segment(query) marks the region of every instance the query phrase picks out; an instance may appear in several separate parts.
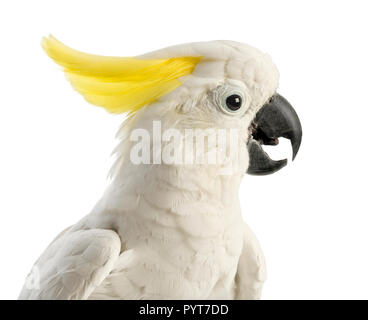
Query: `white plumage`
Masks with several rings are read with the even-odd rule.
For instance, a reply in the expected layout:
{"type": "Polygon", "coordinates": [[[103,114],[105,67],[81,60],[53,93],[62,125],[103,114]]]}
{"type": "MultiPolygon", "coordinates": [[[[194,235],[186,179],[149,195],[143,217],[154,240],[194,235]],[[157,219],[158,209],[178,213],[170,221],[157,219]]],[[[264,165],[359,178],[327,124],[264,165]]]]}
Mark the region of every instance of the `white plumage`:
{"type": "Polygon", "coordinates": [[[265,278],[265,267],[263,255],[256,239],[242,219],[238,196],[238,188],[249,162],[246,144],[249,136],[248,129],[256,113],[275,92],[278,85],[278,72],[268,56],[247,45],[228,41],[213,41],[175,46],[137,57],[141,59],[162,59],[185,56],[198,56],[203,57],[191,74],[181,78],[182,85],[151,104],[142,108],[124,123],[118,134],[121,140],[116,150],[117,160],[111,172],[111,183],[91,213],[57,237],[41,256],[35,265],[39,273],[39,288],[29,288],[26,282],[19,299],[256,299],[260,297],[263,282],[265,278]],[[239,166],[231,175],[221,173],[226,163],[185,165],[179,164],[169,164],[134,165],[129,158],[132,143],[128,138],[133,129],[142,128],[152,132],[152,123],[155,119],[161,121],[162,130],[174,128],[182,132],[188,128],[237,128],[242,134],[238,147],[240,152],[231,161],[239,166]],[[209,95],[215,88],[234,82],[245,88],[251,100],[245,114],[240,117],[226,115],[215,106],[209,95]]]}

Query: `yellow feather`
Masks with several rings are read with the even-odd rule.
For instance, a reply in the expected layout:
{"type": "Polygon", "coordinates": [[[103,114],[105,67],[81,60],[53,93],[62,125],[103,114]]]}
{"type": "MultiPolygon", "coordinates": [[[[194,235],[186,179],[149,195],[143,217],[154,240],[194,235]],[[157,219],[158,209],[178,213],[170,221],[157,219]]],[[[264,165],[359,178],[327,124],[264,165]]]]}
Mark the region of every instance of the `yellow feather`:
{"type": "Polygon", "coordinates": [[[172,91],[176,88],[181,85],[179,78],[192,73],[196,65],[200,61],[201,57],[181,57],[165,59],[140,59],[132,57],[111,57],[88,54],[69,48],[50,35],[48,38],[43,38],[42,45],[45,51],[55,62],[63,67],[66,74],[67,78],[75,89],[84,96],[87,101],[95,105],[102,106],[108,111],[113,113],[134,112],[145,105],[153,102],[160,97],[172,91]]]}

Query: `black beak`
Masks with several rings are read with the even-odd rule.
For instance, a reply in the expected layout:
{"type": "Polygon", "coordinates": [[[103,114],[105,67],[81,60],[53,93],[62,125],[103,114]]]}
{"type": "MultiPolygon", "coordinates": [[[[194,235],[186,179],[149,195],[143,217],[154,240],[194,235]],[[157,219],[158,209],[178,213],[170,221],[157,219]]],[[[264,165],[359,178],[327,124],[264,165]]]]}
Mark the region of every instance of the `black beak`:
{"type": "Polygon", "coordinates": [[[263,106],[258,112],[250,128],[251,134],[248,144],[248,148],[250,161],[247,173],[254,175],[265,175],[273,173],[279,170],[287,164],[287,159],[275,161],[270,158],[267,153],[263,150],[261,145],[277,145],[279,136],[289,139],[291,142],[293,153],[293,161],[298,151],[302,138],[302,129],[300,121],[295,111],[286,99],[279,94],[275,94],[268,103],[263,106]]]}

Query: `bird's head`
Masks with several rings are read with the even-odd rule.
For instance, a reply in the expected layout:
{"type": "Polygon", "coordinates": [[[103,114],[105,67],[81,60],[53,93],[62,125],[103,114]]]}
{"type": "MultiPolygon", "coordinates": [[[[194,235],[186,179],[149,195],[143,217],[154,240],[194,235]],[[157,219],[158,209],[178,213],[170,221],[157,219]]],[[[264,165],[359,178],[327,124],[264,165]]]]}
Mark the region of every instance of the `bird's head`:
{"type": "Polygon", "coordinates": [[[184,129],[207,128],[222,129],[235,129],[239,130],[242,147],[248,151],[249,161],[247,172],[251,174],[262,175],[276,172],[287,164],[287,160],[273,161],[262,148],[262,145],[276,145],[280,136],[291,140],[294,160],[301,143],[302,133],[301,125],[296,113],[287,100],[277,93],[279,73],[269,56],[250,46],[236,42],[226,41],[201,42],[174,46],[133,58],[108,57],[92,55],[79,52],[65,46],[51,36],[43,39],[43,46],[48,55],[61,65],[74,88],[79,92],[91,103],[103,107],[113,113],[125,113],[145,115],[151,120],[163,120],[176,128],[184,129]]]}

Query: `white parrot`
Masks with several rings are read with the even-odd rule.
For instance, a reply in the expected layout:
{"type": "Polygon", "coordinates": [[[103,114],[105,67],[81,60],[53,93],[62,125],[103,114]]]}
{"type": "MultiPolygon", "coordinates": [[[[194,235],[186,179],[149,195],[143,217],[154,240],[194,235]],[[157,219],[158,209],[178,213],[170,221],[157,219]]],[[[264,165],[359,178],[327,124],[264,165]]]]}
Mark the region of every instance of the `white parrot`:
{"type": "Polygon", "coordinates": [[[232,41],[212,41],[178,45],[136,57],[108,57],[86,54],[69,48],[51,36],[43,39],[43,47],[49,56],[62,67],[73,87],[91,103],[100,106],[113,113],[124,113],[128,115],[118,134],[120,140],[116,150],[116,161],[111,171],[110,183],[91,213],[58,235],[34,264],[18,299],[259,299],[266,276],[265,261],[257,239],[242,219],[238,195],[239,185],[244,174],[266,174],[275,172],[286,164],[286,160],[274,161],[263,151],[261,144],[276,145],[278,136],[291,139],[294,159],[301,143],[302,132],[300,122],[294,110],[284,98],[276,93],[279,74],[269,56],[250,46],[232,41]],[[214,150],[220,155],[215,162],[180,161],[191,154],[190,145],[196,155],[207,155],[214,150]],[[239,138],[226,138],[224,149],[217,138],[211,145],[210,137],[220,131],[227,133],[235,128],[239,138]],[[189,133],[199,129],[209,133],[209,139],[201,146],[189,133]],[[161,138],[154,134],[158,129],[164,133],[161,138]],[[229,145],[235,145],[236,152],[229,152],[229,145]]]}

